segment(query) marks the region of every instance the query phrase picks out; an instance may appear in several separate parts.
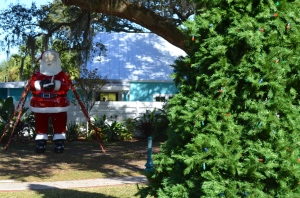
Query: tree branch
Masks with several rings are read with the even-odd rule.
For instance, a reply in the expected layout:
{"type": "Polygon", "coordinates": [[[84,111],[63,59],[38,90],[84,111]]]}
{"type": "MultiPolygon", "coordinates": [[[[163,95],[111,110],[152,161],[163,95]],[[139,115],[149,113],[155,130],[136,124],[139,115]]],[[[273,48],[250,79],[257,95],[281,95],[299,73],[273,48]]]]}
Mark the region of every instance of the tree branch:
{"type": "Polygon", "coordinates": [[[136,23],[148,29],[152,32],[160,36],[172,44],[180,48],[185,51],[188,51],[187,47],[185,44],[185,37],[175,24],[172,24],[172,21],[168,20],[164,17],[160,16],[151,10],[147,9],[144,7],[131,3],[127,1],[115,0],[62,0],[63,3],[68,6],[74,5],[79,7],[85,10],[91,11],[99,13],[103,13],[120,17],[136,23]]]}

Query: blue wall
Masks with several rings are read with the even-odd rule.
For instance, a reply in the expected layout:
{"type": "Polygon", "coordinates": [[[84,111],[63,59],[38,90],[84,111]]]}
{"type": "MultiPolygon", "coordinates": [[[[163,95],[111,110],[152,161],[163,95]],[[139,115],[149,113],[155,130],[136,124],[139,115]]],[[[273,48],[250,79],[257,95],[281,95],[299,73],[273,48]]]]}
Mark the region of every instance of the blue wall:
{"type": "Polygon", "coordinates": [[[153,102],[153,95],[156,94],[174,94],[179,92],[180,91],[176,88],[174,83],[172,82],[167,83],[165,82],[130,82],[130,101],[136,101],[153,102]]]}
{"type": "MultiPolygon", "coordinates": [[[[24,88],[6,88],[0,88],[0,98],[5,99],[9,96],[8,95],[13,98],[14,102],[16,102],[20,100],[24,90],[24,88]],[[9,89],[9,94],[8,92],[7,94],[8,90],[9,89]]],[[[70,100],[75,99],[74,95],[71,90],[69,90],[67,95],[70,100]]],[[[27,96],[27,99],[25,100],[29,101],[32,95],[30,91],[29,92],[27,96]]]]}
{"type": "MultiPolygon", "coordinates": [[[[18,101],[20,100],[24,90],[24,88],[0,88],[0,98],[5,99],[9,96],[13,98],[14,102],[18,101]]],[[[28,93],[26,101],[27,100],[29,100],[31,96],[31,93],[28,93]]]]}
{"type": "MultiPolygon", "coordinates": [[[[130,94],[129,101],[136,101],[153,102],[153,95],[156,94],[160,95],[169,94],[174,95],[174,94],[179,92],[179,90],[174,86],[176,85],[172,82],[130,82],[130,94]]],[[[24,90],[24,88],[4,88],[0,88],[0,98],[6,99],[8,95],[9,96],[13,97],[14,101],[19,101],[21,97],[24,90]]],[[[73,94],[71,90],[68,93],[68,98],[71,100],[75,99],[73,94]]],[[[124,101],[128,101],[127,92],[123,92],[124,101]]],[[[29,92],[26,100],[29,101],[31,97],[31,92],[29,92]]]]}
{"type": "Polygon", "coordinates": [[[0,98],[5,99],[7,98],[7,88],[0,88],[0,98]]]}
{"type": "MultiPolygon", "coordinates": [[[[9,88],[9,96],[13,97],[14,101],[18,101],[20,100],[24,90],[24,88],[9,88]]],[[[27,96],[27,99],[25,100],[29,100],[31,96],[31,95],[30,91],[27,96]]]]}

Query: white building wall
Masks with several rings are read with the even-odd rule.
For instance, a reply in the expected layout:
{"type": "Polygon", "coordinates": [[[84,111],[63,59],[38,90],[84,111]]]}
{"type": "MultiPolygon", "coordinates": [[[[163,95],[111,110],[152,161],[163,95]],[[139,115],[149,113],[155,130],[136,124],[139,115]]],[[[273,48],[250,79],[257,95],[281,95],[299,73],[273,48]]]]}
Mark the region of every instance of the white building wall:
{"type": "MultiPolygon", "coordinates": [[[[139,117],[145,113],[146,113],[146,109],[151,111],[155,109],[162,109],[164,104],[163,102],[138,102],[140,101],[134,102],[112,101],[106,102],[102,101],[100,102],[96,102],[95,106],[93,108],[90,117],[92,118],[97,116],[101,118],[104,114],[108,117],[116,115],[118,116],[118,121],[121,121],[126,119],[127,118],[134,118],[139,117]]],[[[84,115],[79,106],[77,106],[71,105],[69,110],[68,113],[68,122],[75,121],[77,124],[86,122],[86,119],[84,115]]],[[[28,101],[25,103],[25,107],[29,107],[29,103],[28,101]]],[[[15,103],[16,108],[18,103],[15,103]]]]}

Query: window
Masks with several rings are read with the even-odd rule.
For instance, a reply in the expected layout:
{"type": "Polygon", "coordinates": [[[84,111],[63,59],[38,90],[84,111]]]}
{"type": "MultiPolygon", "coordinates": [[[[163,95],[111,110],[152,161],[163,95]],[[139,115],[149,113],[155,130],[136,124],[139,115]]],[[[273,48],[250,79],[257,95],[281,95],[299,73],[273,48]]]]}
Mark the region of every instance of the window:
{"type": "Polygon", "coordinates": [[[154,94],[153,97],[153,101],[158,102],[165,102],[171,99],[172,97],[173,99],[173,95],[171,94],[154,94]]]}
{"type": "Polygon", "coordinates": [[[102,92],[98,93],[97,92],[97,96],[96,101],[118,101],[118,93],[102,92]]]}
{"type": "Polygon", "coordinates": [[[155,99],[156,102],[165,102],[166,100],[167,99],[163,96],[156,96],[155,99]]]}

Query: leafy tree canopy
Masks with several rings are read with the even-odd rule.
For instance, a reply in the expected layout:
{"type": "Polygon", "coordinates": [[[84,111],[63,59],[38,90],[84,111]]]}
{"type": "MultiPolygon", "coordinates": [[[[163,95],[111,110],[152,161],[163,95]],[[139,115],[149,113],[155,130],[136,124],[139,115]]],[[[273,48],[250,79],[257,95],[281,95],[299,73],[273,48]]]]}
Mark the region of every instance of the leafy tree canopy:
{"type": "Polygon", "coordinates": [[[1,49],[9,54],[12,47],[20,47],[20,58],[19,62],[20,80],[25,79],[29,76],[22,75],[26,64],[31,64],[31,68],[37,65],[37,58],[41,52],[51,47],[60,53],[63,60],[68,61],[62,63],[68,67],[78,67],[83,65],[89,57],[91,50],[101,53],[105,48],[100,43],[94,46],[92,44],[92,39],[95,33],[101,31],[110,31],[143,32],[147,30],[140,26],[132,23],[125,19],[100,13],[93,13],[75,6],[69,7],[64,5],[58,0],[54,0],[51,4],[44,5],[39,8],[33,2],[29,9],[19,4],[14,5],[12,4],[6,9],[0,11],[0,29],[2,29],[4,38],[0,43],[1,49]],[[31,58],[26,60],[27,56],[31,58]]]}
{"type": "Polygon", "coordinates": [[[63,4],[71,6],[72,5],[77,6],[85,10],[92,11],[98,13],[102,13],[126,19],[132,22],[136,23],[167,40],[172,44],[186,51],[189,51],[189,46],[187,45],[186,38],[185,34],[180,30],[183,22],[187,21],[190,17],[196,13],[197,8],[205,6],[205,1],[196,1],[197,3],[187,0],[117,0],[62,0],[63,4]]]}

